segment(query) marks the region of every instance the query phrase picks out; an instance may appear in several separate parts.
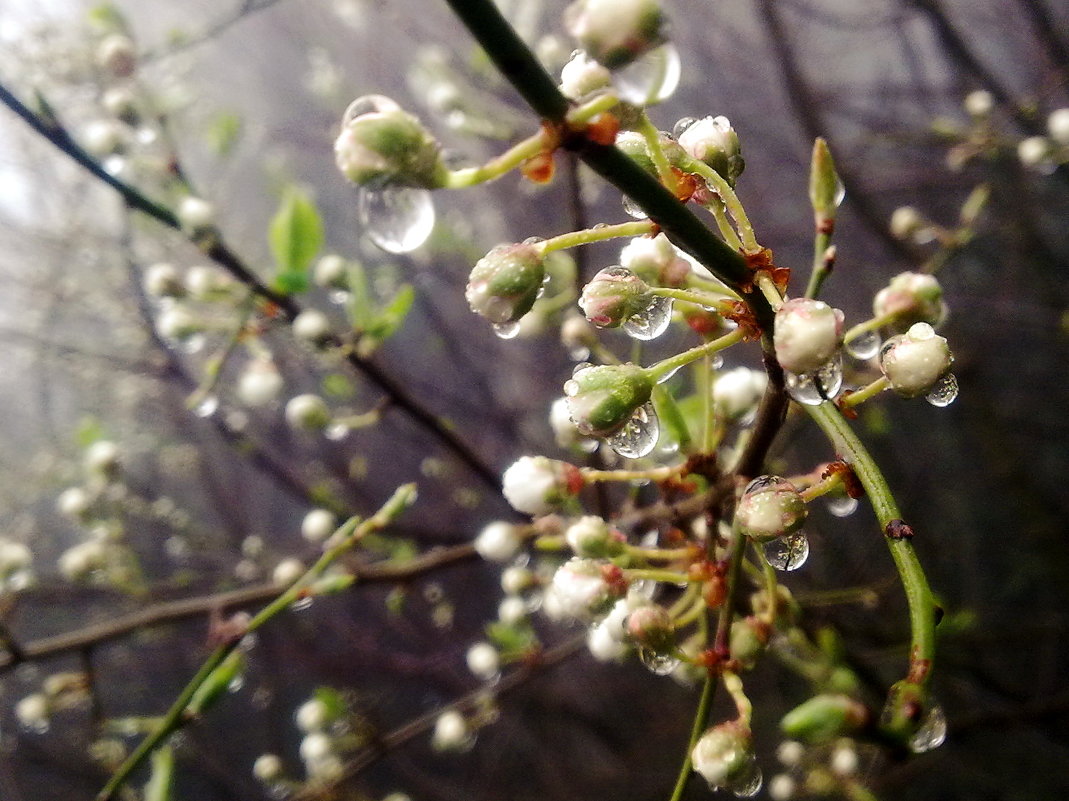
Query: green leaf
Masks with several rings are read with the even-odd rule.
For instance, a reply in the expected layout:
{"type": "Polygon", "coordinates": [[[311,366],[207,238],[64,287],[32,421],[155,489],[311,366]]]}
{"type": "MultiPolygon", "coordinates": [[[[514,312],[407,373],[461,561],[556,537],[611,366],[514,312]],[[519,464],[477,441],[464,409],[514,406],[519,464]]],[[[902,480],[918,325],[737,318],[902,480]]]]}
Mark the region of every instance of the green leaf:
{"type": "Polygon", "coordinates": [[[233,151],[242,133],[242,118],[235,113],[223,111],[216,115],[209,124],[206,135],[211,148],[220,156],[227,156],[233,151]]]}
{"type": "Polygon", "coordinates": [[[87,448],[97,441],[105,438],[104,430],[99,420],[93,417],[84,417],[79,423],[75,435],[75,440],[78,446],[82,448],[87,448]]]}
{"type": "Polygon", "coordinates": [[[297,271],[286,271],[278,274],[273,283],[274,289],[283,294],[298,294],[307,291],[310,285],[308,277],[305,273],[297,271]]]}
{"type": "Polygon", "coordinates": [[[269,226],[268,240],[280,273],[279,277],[293,275],[303,275],[322,247],[324,237],[322,220],[316,206],[308,196],[295,187],[289,187],[283,194],[279,207],[269,226]]]}
{"type": "Polygon", "coordinates": [[[373,300],[371,296],[366,271],[362,263],[353,260],[349,265],[349,279],[350,301],[348,305],[352,324],[357,331],[365,331],[370,324],[374,315],[373,300]]]}
{"type": "Polygon", "coordinates": [[[366,329],[367,334],[380,342],[384,341],[393,335],[401,327],[415,300],[415,293],[411,285],[403,284],[394,296],[375,316],[366,329]]]}
{"type": "Polygon", "coordinates": [[[144,801],[170,801],[172,796],[175,762],[173,747],[168,744],[160,747],[153,752],[151,758],[151,775],[144,788],[144,801]]]}

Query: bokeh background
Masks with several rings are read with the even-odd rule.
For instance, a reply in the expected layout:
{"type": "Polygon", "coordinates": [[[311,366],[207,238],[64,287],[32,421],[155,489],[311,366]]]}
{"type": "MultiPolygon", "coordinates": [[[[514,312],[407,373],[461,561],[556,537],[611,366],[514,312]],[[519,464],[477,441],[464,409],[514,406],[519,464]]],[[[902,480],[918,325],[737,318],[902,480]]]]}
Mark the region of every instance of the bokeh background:
{"type": "MultiPolygon", "coordinates": [[[[1069,168],[1020,163],[1017,143],[1044,132],[1047,113],[1069,104],[1069,8],[1049,0],[722,0],[675,0],[667,4],[684,71],[678,92],[650,113],[665,130],[681,117],[726,114],[741,136],[748,166],[738,188],[764,244],[803,274],[813,248],[806,185],[812,139],[827,137],[847,189],[836,236],[840,256],[824,296],[859,321],[890,277],[929,259],[937,245],[893,238],[888,219],[903,204],[952,229],[968,193],[982,183],[992,192],[971,240],[950,254],[938,274],[951,311],[943,331],[952,343],[962,395],[946,410],[888,397],[858,422],[918,534],[915,544],[945,611],[934,689],[950,721],[945,746],[903,763],[866,754],[861,767],[878,798],[910,799],[1055,799],[1069,791],[1068,525],[1068,382],[1069,168]],[[988,121],[971,120],[961,104],[976,89],[996,98],[988,121]]],[[[32,547],[34,583],[0,593],[0,620],[19,644],[90,628],[181,599],[196,599],[198,610],[49,657],[0,666],[0,799],[90,799],[107,777],[91,747],[104,736],[136,741],[108,719],[160,715],[204,657],[210,598],[228,590],[262,587],[281,558],[314,555],[298,531],[305,512],[324,497],[345,513],[369,513],[399,482],[418,480],[421,499],[396,532],[417,549],[466,544],[486,522],[512,514],[488,485],[399,410],[337,442],[290,432],[279,407],[243,408],[234,388],[246,355],[226,362],[217,391],[219,408],[205,417],[186,408],[214,350],[191,354],[166,347],[152,331],[155,311],[140,289],[142,270],[163,260],[186,270],[204,259],[182,236],[124,210],[120,199],[5,110],[0,113],[0,470],[0,536],[32,547]],[[137,589],[70,582],[57,567],[60,555],[88,534],[55,508],[59,494],[82,481],[84,447],[96,437],[119,444],[125,495],[112,499],[140,568],[137,589]],[[27,730],[13,713],[15,703],[63,671],[88,674],[92,698],[54,713],[45,732],[27,730]]],[[[443,418],[494,474],[525,452],[559,456],[546,415],[572,365],[551,327],[499,341],[465,306],[462,290],[471,264],[494,244],[625,219],[617,197],[592,176],[565,163],[552,185],[534,188],[515,175],[464,193],[435,195],[439,224],[429,244],[410,255],[386,255],[369,243],[355,215],[356,194],[333,167],[332,144],[342,110],[359,94],[385,93],[423,117],[459,159],[480,160],[534,128],[535,121],[477,53],[443,2],[249,0],[229,3],[120,2],[141,53],[136,79],[165,112],[166,135],[193,187],[215,205],[225,238],[262,276],[272,275],[266,231],[282,186],[295,182],[310,191],[324,217],[328,250],[363,262],[383,298],[404,282],[417,290],[410,318],[372,360],[413,398],[443,418]]],[[[176,799],[268,799],[250,766],[266,750],[281,754],[291,775],[302,774],[293,710],[321,685],[339,689],[370,728],[383,734],[476,688],[463,657],[500,601],[497,571],[475,559],[462,558],[410,581],[372,583],[282,617],[263,631],[250,651],[243,686],[180,737],[176,799]]],[[[416,799],[665,799],[675,778],[697,691],[649,674],[638,664],[599,665],[581,650],[515,683],[499,700],[500,717],[465,755],[438,755],[423,735],[387,752],[333,797],[378,799],[397,789],[416,799]]],[[[868,511],[843,521],[820,513],[810,528],[812,560],[785,581],[807,607],[807,627],[837,626],[850,663],[878,695],[905,662],[905,607],[888,553],[868,511]]],[[[75,136],[99,115],[100,82],[84,3],[0,1],[0,83],[28,102],[38,92],[75,136]]],[[[374,382],[318,357],[278,324],[263,335],[292,395],[330,387],[334,404],[362,411],[382,397],[374,382]]],[[[775,772],[776,721],[805,695],[804,684],[776,664],[762,664],[748,681],[765,775],[775,772]]],[[[502,5],[547,62],[557,69],[573,47],[560,32],[561,3],[512,0],[502,5]]],[[[791,423],[775,456],[795,471],[834,456],[801,420],[791,423]]],[[[578,265],[589,276],[615,258],[615,245],[583,252],[578,265]]],[[[307,298],[341,326],[344,312],[317,288],[307,298]]],[[[563,642],[576,632],[539,624],[547,643],[563,642]]],[[[688,798],[709,796],[695,781],[688,798]]]]}

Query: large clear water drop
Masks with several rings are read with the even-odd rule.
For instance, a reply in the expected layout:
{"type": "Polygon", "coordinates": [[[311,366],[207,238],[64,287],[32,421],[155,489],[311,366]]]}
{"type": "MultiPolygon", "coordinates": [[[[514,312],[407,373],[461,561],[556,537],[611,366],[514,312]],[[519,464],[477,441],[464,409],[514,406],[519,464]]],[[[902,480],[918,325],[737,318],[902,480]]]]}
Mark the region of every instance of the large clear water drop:
{"type": "Polygon", "coordinates": [[[942,707],[935,705],[930,708],[919,728],[910,740],[909,747],[914,753],[923,753],[934,749],[941,745],[945,740],[947,732],[947,721],[942,707]]]}
{"type": "Polygon", "coordinates": [[[641,220],[647,219],[648,217],[647,213],[642,209],[640,205],[629,197],[625,195],[622,200],[623,209],[628,215],[634,219],[641,220]]]}
{"type": "Polygon", "coordinates": [[[807,405],[818,405],[824,401],[833,399],[842,389],[843,381],[842,361],[840,355],[836,355],[831,361],[811,373],[801,374],[785,373],[785,380],[786,388],[789,395],[798,402],[807,405]]]}
{"type": "Polygon", "coordinates": [[[641,458],[647,455],[654,449],[659,437],[659,421],[651,403],[647,403],[635,410],[631,418],[621,429],[606,440],[610,447],[618,454],[626,458],[641,458]]]}
{"type": "Polygon", "coordinates": [[[368,236],[377,246],[390,253],[407,253],[419,247],[429,238],[435,223],[435,212],[430,191],[422,188],[395,186],[380,189],[360,188],[358,204],[358,217],[368,236]]]}
{"type": "Polygon", "coordinates": [[[826,503],[829,513],[836,517],[843,518],[850,516],[855,512],[859,505],[858,500],[845,495],[829,498],[826,503]]]}
{"type": "Polygon", "coordinates": [[[672,131],[673,138],[677,139],[698,120],[698,118],[692,117],[685,117],[678,120],[674,125],[672,131]]]}
{"type": "Polygon", "coordinates": [[[953,373],[948,373],[936,383],[929,393],[925,397],[926,401],[933,406],[940,408],[948,406],[957,398],[959,391],[958,383],[956,378],[953,373]]]}
{"type": "Polygon", "coordinates": [[[845,348],[848,354],[857,359],[864,361],[869,359],[875,356],[879,350],[881,345],[881,337],[877,331],[869,331],[861,334],[845,343],[845,348]]]}
{"type": "Polygon", "coordinates": [[[742,772],[727,783],[725,788],[738,798],[752,798],[759,793],[763,785],[763,774],[755,758],[752,758],[742,772]]]}
{"type": "Polygon", "coordinates": [[[648,670],[656,675],[667,675],[673,672],[680,665],[680,660],[676,657],[671,655],[661,654],[647,648],[639,648],[638,653],[639,659],[648,670]]]}
{"type": "Polygon", "coordinates": [[[659,336],[668,328],[671,318],[673,307],[673,299],[654,295],[649,305],[642,311],[625,320],[622,326],[623,330],[632,338],[643,341],[651,340],[659,336]]]}
{"type": "Polygon", "coordinates": [[[788,572],[796,570],[802,567],[808,559],[810,549],[808,539],[803,532],[797,532],[772,540],[764,545],[764,554],[770,565],[777,570],[788,572]]]}
{"type": "Polygon", "coordinates": [[[613,82],[620,97],[627,102],[637,106],[643,106],[661,102],[672,96],[679,84],[681,73],[681,63],[678,51],[670,42],[649,51],[627,66],[613,73],[613,82]]]}
{"type": "Polygon", "coordinates": [[[499,338],[507,340],[515,338],[519,334],[521,326],[518,320],[511,322],[494,324],[492,327],[494,334],[499,338]]]}

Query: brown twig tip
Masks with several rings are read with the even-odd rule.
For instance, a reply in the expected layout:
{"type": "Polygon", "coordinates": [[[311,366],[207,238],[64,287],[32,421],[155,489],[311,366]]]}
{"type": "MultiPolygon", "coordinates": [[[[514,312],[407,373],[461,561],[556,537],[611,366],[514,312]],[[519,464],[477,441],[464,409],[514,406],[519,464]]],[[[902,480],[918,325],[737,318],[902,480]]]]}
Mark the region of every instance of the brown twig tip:
{"type": "Polygon", "coordinates": [[[912,539],[914,535],[912,527],[907,524],[902,520],[896,518],[887,523],[884,530],[885,535],[890,539],[895,540],[912,539]]]}

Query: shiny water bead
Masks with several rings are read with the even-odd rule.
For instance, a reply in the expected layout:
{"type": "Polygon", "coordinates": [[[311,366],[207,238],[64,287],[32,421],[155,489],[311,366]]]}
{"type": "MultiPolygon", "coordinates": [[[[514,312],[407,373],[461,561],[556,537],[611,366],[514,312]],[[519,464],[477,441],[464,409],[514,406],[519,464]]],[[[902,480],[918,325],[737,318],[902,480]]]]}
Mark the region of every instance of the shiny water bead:
{"type": "Polygon", "coordinates": [[[606,440],[610,447],[618,454],[626,458],[641,458],[647,456],[654,448],[659,438],[660,432],[658,418],[651,402],[637,408],[621,429],[606,440]]]}
{"type": "Polygon", "coordinates": [[[939,380],[925,397],[926,401],[933,406],[941,408],[948,406],[955,401],[959,393],[959,388],[956,376],[952,373],[948,373],[939,380]]]}
{"type": "Polygon", "coordinates": [[[660,103],[672,96],[678,87],[681,76],[681,60],[677,49],[672,43],[665,43],[641,56],[631,63],[613,73],[613,82],[621,98],[627,102],[637,106],[642,106],[660,103]]]}
{"type": "Polygon", "coordinates": [[[788,394],[797,402],[807,405],[818,405],[824,401],[834,399],[842,389],[843,382],[842,357],[838,355],[815,372],[799,375],[789,372],[785,374],[785,383],[788,394]]]}
{"type": "Polygon", "coordinates": [[[377,246],[390,253],[407,253],[421,246],[429,237],[434,227],[436,215],[430,191],[422,188],[401,186],[388,186],[375,189],[364,187],[359,190],[358,217],[367,235],[377,246]]]}
{"type": "Polygon", "coordinates": [[[869,331],[861,334],[846,342],[844,346],[848,354],[855,358],[863,361],[871,358],[877,354],[880,348],[881,342],[881,337],[877,331],[869,331]]]}
{"type": "Polygon", "coordinates": [[[920,726],[909,741],[909,748],[916,753],[923,753],[939,747],[945,740],[947,733],[947,722],[943,708],[935,704],[929,710],[922,721],[920,726]]]}
{"type": "Polygon", "coordinates": [[[652,340],[661,335],[669,326],[671,319],[673,307],[673,299],[659,296],[653,296],[646,309],[626,319],[622,326],[623,330],[634,339],[642,341],[652,340]]]}
{"type": "Polygon", "coordinates": [[[764,545],[764,553],[770,565],[777,570],[788,572],[796,570],[802,567],[808,559],[810,549],[808,539],[804,533],[799,531],[771,541],[764,545]]]}

